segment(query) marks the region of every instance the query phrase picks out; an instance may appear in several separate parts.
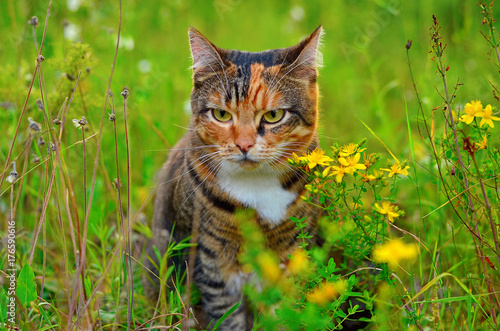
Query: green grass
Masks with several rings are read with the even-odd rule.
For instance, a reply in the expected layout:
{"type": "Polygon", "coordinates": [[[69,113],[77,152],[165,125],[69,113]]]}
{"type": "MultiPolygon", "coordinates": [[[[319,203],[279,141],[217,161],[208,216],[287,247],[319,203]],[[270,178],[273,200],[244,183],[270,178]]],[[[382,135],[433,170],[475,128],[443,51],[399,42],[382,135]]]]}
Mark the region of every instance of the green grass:
{"type": "MultiPolygon", "coordinates": [[[[119,48],[110,87],[111,97],[107,92],[117,41],[120,13],[119,1],[82,0],[77,10],[70,10],[67,1],[53,0],[47,22],[48,1],[8,0],[0,1],[0,131],[0,179],[8,176],[12,169],[6,158],[16,162],[19,179],[12,185],[5,180],[0,187],[0,219],[15,218],[15,265],[24,295],[17,300],[16,322],[24,330],[63,329],[94,325],[99,330],[135,328],[151,319],[167,325],[186,320],[183,300],[173,291],[154,314],[140,283],[144,238],[150,237],[156,173],[190,121],[186,104],[192,87],[187,29],[193,25],[219,47],[253,51],[291,46],[322,24],[325,31],[322,50],[324,66],[320,71],[321,144],[326,151],[335,143],[342,145],[367,138],[367,151],[382,154],[378,167],[385,168],[386,159],[393,161],[388,149],[400,160],[409,160],[409,175],[388,183],[386,196],[407,213],[394,223],[409,233],[377,229],[379,237],[403,236],[404,242],[421,243],[419,258],[394,271],[402,283],[387,275],[379,284],[393,281],[392,287],[377,286],[373,329],[400,329],[409,324],[443,330],[494,329],[493,310],[499,319],[498,293],[500,289],[498,252],[492,228],[498,229],[499,121],[491,131],[487,150],[476,151],[475,160],[463,149],[462,137],[469,136],[478,143],[482,133],[476,127],[458,123],[459,148],[467,170],[460,169],[451,127],[446,128],[445,94],[442,78],[438,73],[439,57],[431,52],[432,14],[438,18],[442,43],[446,45],[442,59],[450,94],[458,87],[450,108],[463,114],[464,104],[477,99],[498,108],[499,65],[494,47],[480,34],[490,35],[489,27],[475,1],[350,1],[254,1],[232,0],[196,1],[124,1],[119,48]],[[40,23],[35,32],[38,48],[45,36],[42,54],[45,59],[34,76],[37,55],[30,18],[37,15],[40,23]],[[470,233],[472,214],[465,212],[469,193],[478,212],[478,237],[470,233]],[[126,86],[131,93],[126,102],[128,137],[127,149],[122,91],[126,86]],[[72,119],[87,118],[82,145],[82,130],[72,126],[72,119]],[[57,141],[61,133],[61,146],[57,153],[47,151],[51,141],[57,141]],[[41,124],[41,132],[30,131],[28,117],[41,124]],[[413,40],[409,55],[414,79],[409,72],[406,43],[413,40]],[[472,187],[464,191],[463,174],[468,174],[472,187]],[[50,121],[66,117],[64,125],[54,125],[50,121]],[[127,179],[127,152],[130,160],[130,183],[127,179]],[[133,224],[130,238],[126,235],[128,220],[133,224]],[[33,292],[30,270],[34,273],[36,288],[33,292]],[[118,175],[122,185],[119,191],[114,187],[118,175]],[[79,270],[84,245],[86,260],[79,270]],[[131,248],[132,259],[126,259],[126,248],[131,248]],[[43,111],[38,108],[36,100],[43,99],[43,111]],[[108,119],[114,107],[115,123],[108,119]],[[80,31],[69,40],[67,36],[71,31],[80,31]],[[36,293],[37,300],[25,300],[36,293]]],[[[0,321],[6,320],[8,292],[8,222],[1,222],[0,279],[6,279],[0,297],[0,321]]],[[[372,216],[371,203],[381,199],[367,196],[359,215],[372,216]]],[[[348,230],[337,224],[342,231],[331,234],[334,243],[349,239],[348,230]]],[[[496,5],[492,17],[500,18],[500,6],[496,5]]],[[[308,291],[318,281],[308,280],[308,291]]],[[[318,313],[308,306],[304,313],[318,313]]],[[[264,325],[273,325],[271,320],[263,320],[264,325]]]]}

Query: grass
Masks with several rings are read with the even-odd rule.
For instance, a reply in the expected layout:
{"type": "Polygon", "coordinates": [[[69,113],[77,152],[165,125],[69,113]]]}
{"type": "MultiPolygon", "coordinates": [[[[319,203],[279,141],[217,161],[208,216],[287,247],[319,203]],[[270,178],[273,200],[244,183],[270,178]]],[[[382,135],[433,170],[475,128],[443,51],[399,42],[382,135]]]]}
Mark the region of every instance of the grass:
{"type": "MultiPolygon", "coordinates": [[[[50,1],[6,0],[0,3],[0,130],[0,209],[2,215],[0,273],[5,281],[0,292],[0,322],[9,317],[9,268],[17,270],[16,324],[23,330],[77,329],[138,329],[154,325],[175,325],[186,329],[185,287],[180,283],[154,311],[140,284],[144,238],[149,238],[157,171],[189,122],[187,107],[191,86],[187,27],[194,26],[220,47],[255,51],[292,45],[322,24],[326,32],[323,49],[324,67],[320,70],[321,112],[320,133],[322,147],[333,157],[331,146],[366,140],[367,152],[380,154],[376,168],[388,168],[397,160],[409,160],[409,176],[387,177],[374,185],[346,175],[345,187],[332,181],[314,194],[339,198],[326,208],[330,216],[322,226],[331,247],[362,244],[364,255],[346,252],[354,259],[371,259],[376,246],[399,237],[419,247],[419,257],[393,268],[378,262],[379,276],[372,278],[373,288],[360,295],[374,307],[371,329],[429,328],[443,330],[495,329],[499,322],[498,164],[499,124],[487,131],[478,117],[469,125],[451,120],[454,111],[463,115],[465,104],[475,99],[498,108],[500,62],[495,18],[500,17],[500,7],[453,0],[408,2],[396,1],[246,1],[236,0],[147,2],[143,1],[54,1],[50,1]],[[385,200],[404,211],[392,225],[372,206],[385,200]],[[15,220],[15,253],[11,252],[12,227],[8,221],[15,220]],[[483,136],[487,135],[487,149],[476,149],[483,136]],[[348,197],[342,188],[353,188],[348,197]],[[12,266],[8,255],[16,256],[12,266]]],[[[307,301],[324,280],[353,292],[362,272],[339,261],[332,265],[322,252],[307,247],[308,258],[320,274],[294,276],[292,301],[301,307],[302,323],[319,316],[320,312],[345,319],[338,307],[322,308],[307,301]]],[[[251,299],[264,305],[280,304],[282,318],[297,315],[296,307],[276,300],[276,294],[289,288],[271,286],[251,299]]],[[[261,326],[271,329],[278,323],[263,308],[261,326]]],[[[266,277],[266,266],[250,260],[258,274],[266,277]]],[[[317,326],[333,328],[338,323],[318,318],[317,326]]],[[[336,302],[346,300],[340,293],[336,302]]]]}

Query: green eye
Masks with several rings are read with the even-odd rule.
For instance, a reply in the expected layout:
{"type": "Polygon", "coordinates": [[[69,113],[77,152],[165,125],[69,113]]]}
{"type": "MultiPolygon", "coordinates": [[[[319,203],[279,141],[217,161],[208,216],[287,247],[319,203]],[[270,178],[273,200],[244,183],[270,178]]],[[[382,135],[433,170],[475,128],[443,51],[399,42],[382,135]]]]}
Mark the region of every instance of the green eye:
{"type": "Polygon", "coordinates": [[[276,110],[272,110],[267,112],[263,115],[263,119],[268,123],[276,123],[282,119],[284,115],[284,113],[283,109],[278,109],[276,110]]]}
{"type": "Polygon", "coordinates": [[[220,109],[213,109],[213,115],[217,120],[222,122],[226,122],[232,119],[232,115],[228,112],[220,109]]]}

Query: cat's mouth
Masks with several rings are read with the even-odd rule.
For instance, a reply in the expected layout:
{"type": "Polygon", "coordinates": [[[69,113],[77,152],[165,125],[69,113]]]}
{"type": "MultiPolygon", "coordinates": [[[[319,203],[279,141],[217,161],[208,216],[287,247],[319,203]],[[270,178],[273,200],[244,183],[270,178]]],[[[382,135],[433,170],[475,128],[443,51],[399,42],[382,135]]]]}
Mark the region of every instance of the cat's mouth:
{"type": "Polygon", "coordinates": [[[234,160],[242,169],[249,170],[255,169],[259,167],[261,163],[253,159],[248,155],[243,155],[234,160]]]}
{"type": "Polygon", "coordinates": [[[260,167],[262,163],[263,160],[255,156],[251,155],[248,153],[242,153],[238,155],[232,155],[227,158],[227,160],[236,165],[240,168],[244,170],[254,170],[260,167]]]}
{"type": "Polygon", "coordinates": [[[237,161],[241,168],[247,170],[252,170],[258,168],[260,165],[260,163],[256,161],[252,160],[247,157],[246,158],[242,158],[242,159],[237,161]]]}

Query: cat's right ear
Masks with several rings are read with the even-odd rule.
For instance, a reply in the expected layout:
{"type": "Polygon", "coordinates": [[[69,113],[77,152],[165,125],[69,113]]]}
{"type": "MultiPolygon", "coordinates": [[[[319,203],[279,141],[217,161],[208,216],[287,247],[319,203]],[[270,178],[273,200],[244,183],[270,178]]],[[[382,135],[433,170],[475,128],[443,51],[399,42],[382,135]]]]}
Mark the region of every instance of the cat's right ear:
{"type": "Polygon", "coordinates": [[[193,63],[192,67],[194,71],[201,70],[205,69],[212,72],[217,71],[221,69],[223,70],[225,66],[220,53],[219,54],[220,50],[214,45],[197,30],[192,27],[190,27],[188,32],[191,52],[193,63]]]}

